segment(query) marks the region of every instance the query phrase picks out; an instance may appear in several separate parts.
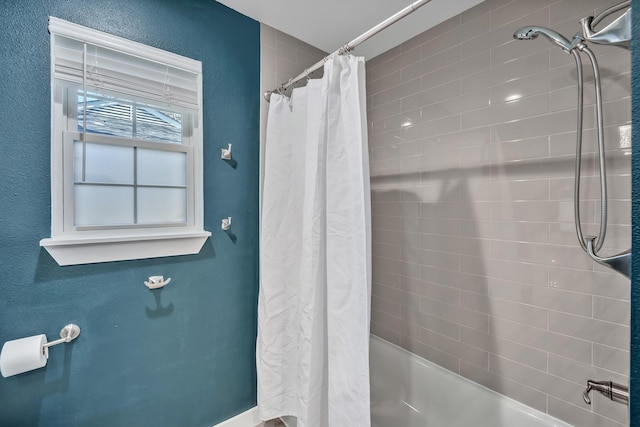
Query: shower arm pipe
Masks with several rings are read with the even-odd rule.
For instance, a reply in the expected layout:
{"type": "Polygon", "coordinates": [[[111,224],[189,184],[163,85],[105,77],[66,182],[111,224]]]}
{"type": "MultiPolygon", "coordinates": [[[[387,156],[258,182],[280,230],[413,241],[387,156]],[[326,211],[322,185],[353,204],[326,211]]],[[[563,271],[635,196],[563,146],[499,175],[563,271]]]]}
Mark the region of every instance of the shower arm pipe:
{"type": "Polygon", "coordinates": [[[321,68],[328,60],[336,55],[342,55],[348,53],[356,47],[398,21],[430,2],[432,0],[418,0],[398,12],[341,47],[337,50],[311,66],[295,77],[291,78],[286,82],[276,87],[278,88],[263,93],[265,98],[269,103],[271,94],[275,92],[281,92],[301,80],[308,77],[311,73],[321,68]]]}
{"type": "Polygon", "coordinates": [[[632,1],[624,1],[605,10],[594,18],[591,22],[591,26],[594,27],[600,23],[603,19],[612,14],[620,10],[630,7],[632,1]]]}

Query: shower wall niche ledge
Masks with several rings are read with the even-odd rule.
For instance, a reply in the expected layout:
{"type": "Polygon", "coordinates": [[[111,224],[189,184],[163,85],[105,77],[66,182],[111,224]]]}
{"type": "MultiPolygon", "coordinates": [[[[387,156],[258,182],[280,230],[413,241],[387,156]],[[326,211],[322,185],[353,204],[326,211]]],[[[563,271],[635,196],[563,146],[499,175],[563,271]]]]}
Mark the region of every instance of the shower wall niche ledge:
{"type": "Polygon", "coordinates": [[[198,254],[211,232],[194,230],[193,232],[168,233],[159,233],[134,236],[120,236],[72,238],[66,237],[47,238],[40,241],[40,246],[44,247],[60,266],[140,259],[193,254],[198,254]]]}

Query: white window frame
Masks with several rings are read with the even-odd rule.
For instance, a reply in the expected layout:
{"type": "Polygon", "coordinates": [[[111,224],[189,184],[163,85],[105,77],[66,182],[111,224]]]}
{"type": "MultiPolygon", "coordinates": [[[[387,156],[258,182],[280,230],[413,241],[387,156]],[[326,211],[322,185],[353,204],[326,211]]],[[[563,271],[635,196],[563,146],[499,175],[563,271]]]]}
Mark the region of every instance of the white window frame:
{"type": "MultiPolygon", "coordinates": [[[[73,83],[61,82],[54,78],[53,47],[52,42],[51,100],[51,237],[40,240],[40,245],[46,249],[60,266],[192,254],[198,253],[211,233],[204,230],[202,102],[202,74],[200,62],[158,49],[55,18],[50,17],[49,28],[51,35],[57,34],[171,66],[198,72],[198,110],[189,112],[193,116],[189,123],[185,123],[191,136],[183,138],[183,145],[188,146],[177,150],[187,152],[187,222],[181,225],[105,227],[74,227],[73,219],[73,141],[80,139],[81,133],[77,132],[77,119],[67,106],[76,101],[73,83]]],[[[153,147],[163,143],[124,139],[124,144],[153,147]]],[[[108,141],[109,137],[86,133],[86,141],[108,141]]],[[[126,95],[121,95],[125,99],[132,99],[126,95]]],[[[168,110],[176,110],[169,105],[168,110]]]]}

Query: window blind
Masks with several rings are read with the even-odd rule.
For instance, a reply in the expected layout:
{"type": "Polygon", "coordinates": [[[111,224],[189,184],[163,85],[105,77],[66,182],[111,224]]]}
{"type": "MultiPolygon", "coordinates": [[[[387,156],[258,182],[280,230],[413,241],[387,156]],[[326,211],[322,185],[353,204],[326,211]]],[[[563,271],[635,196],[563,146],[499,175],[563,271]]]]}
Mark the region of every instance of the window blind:
{"type": "Polygon", "coordinates": [[[54,78],[82,85],[84,80],[88,91],[95,88],[127,95],[148,100],[161,105],[172,105],[197,111],[201,101],[201,62],[95,30],[84,27],[57,18],[49,17],[49,31],[51,35],[52,71],[54,78]],[[86,57],[84,53],[86,45],[86,57]]]}

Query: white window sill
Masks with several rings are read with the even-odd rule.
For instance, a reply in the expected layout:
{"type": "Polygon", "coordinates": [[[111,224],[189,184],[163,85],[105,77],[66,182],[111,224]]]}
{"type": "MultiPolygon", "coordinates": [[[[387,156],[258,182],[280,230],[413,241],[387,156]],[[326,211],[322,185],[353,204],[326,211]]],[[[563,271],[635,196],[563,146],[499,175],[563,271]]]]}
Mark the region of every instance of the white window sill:
{"type": "Polygon", "coordinates": [[[44,247],[60,266],[140,259],[193,254],[198,254],[211,232],[206,231],[192,231],[177,233],[158,233],[134,236],[64,237],[45,238],[40,241],[40,246],[44,247]]]}

